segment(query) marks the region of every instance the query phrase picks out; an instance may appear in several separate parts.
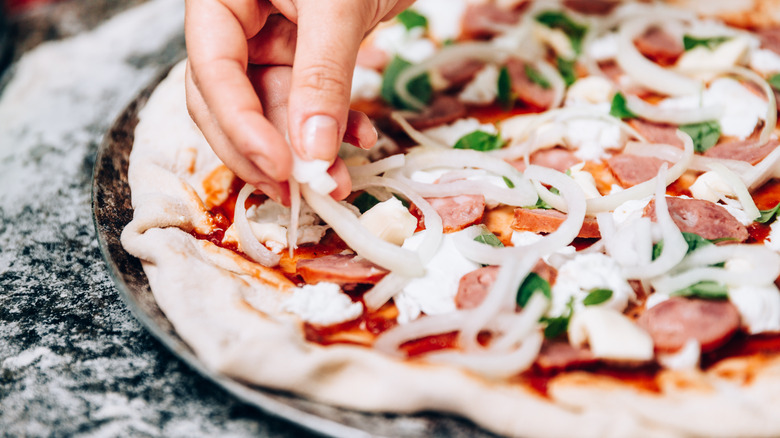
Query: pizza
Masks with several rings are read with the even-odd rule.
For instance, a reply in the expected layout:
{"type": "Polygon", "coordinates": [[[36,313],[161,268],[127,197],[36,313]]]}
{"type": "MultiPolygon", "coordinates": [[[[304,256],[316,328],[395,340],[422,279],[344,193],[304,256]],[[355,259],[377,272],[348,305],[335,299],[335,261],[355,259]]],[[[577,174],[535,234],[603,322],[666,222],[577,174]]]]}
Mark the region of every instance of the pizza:
{"type": "Polygon", "coordinates": [[[327,163],[296,163],[290,206],[282,205],[235,177],[216,157],[186,112],[183,63],[174,67],[141,111],[128,171],[134,216],[121,235],[124,249],[141,260],[156,300],[179,334],[208,368],[246,383],[288,391],[322,402],[365,411],[404,413],[436,411],[462,416],[495,433],[517,436],[780,436],[780,229],[780,152],[777,125],[780,55],[780,7],[772,2],[559,2],[422,0],[376,30],[362,44],[352,86],[352,107],[370,115],[381,136],[371,152],[344,143],[340,154],[349,169],[354,191],[344,202],[331,199],[327,163]]]}

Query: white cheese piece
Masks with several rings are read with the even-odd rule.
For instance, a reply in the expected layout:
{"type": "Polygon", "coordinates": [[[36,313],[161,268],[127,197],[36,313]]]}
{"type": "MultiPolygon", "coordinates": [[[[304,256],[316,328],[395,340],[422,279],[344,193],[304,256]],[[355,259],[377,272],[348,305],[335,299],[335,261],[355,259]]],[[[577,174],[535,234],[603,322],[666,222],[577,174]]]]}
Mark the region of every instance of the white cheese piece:
{"type": "Polygon", "coordinates": [[[650,336],[627,317],[618,311],[600,306],[590,306],[576,312],[570,322],[568,332],[570,344],[575,347],[581,347],[587,344],[596,358],[619,361],[647,361],[653,359],[653,343],[650,336]]]}
{"type": "Polygon", "coordinates": [[[642,216],[645,208],[653,197],[648,195],[647,197],[639,199],[627,201],[616,207],[612,214],[613,220],[616,225],[619,225],[636,219],[642,216]]]}
{"type": "Polygon", "coordinates": [[[756,49],[751,51],[749,63],[750,68],[764,75],[769,75],[780,72],[780,55],[769,49],[756,49]]]}
{"type": "Polygon", "coordinates": [[[428,58],[434,54],[436,50],[434,43],[424,37],[425,30],[421,27],[416,27],[408,30],[402,23],[396,24],[378,29],[374,35],[373,44],[378,48],[384,51],[391,57],[397,55],[412,63],[418,63],[428,58]]]}
{"type": "Polygon", "coordinates": [[[511,140],[512,144],[528,140],[532,135],[533,141],[529,148],[530,154],[537,150],[549,148],[564,144],[564,132],[559,125],[549,122],[538,124],[538,116],[534,114],[529,115],[520,115],[508,118],[500,122],[499,129],[504,139],[511,140]]]}
{"type": "Polygon", "coordinates": [[[418,0],[413,4],[412,9],[425,16],[428,22],[428,27],[429,35],[440,42],[457,39],[461,33],[461,24],[467,3],[467,0],[418,0]]]}
{"type": "Polygon", "coordinates": [[[706,72],[721,71],[742,63],[748,56],[750,45],[750,39],[744,36],[736,36],[722,43],[712,50],[706,47],[698,46],[683,53],[676,63],[677,68],[684,71],[699,72],[706,72]]]}
{"type": "Polygon", "coordinates": [[[584,162],[573,165],[569,170],[571,175],[571,176],[577,184],[584,192],[586,199],[596,198],[601,196],[596,186],[595,179],[592,174],[586,171],[582,170],[585,164],[584,162]]]}
{"type": "Polygon", "coordinates": [[[563,59],[573,59],[576,55],[569,38],[561,29],[552,28],[537,22],[532,22],[532,34],[534,38],[553,49],[554,52],[563,59]]]}
{"type": "Polygon", "coordinates": [[[780,252],[780,220],[776,220],[770,224],[770,232],[765,241],[764,245],[777,252],[780,252]]]}
{"type": "MultiPolygon", "coordinates": [[[[471,261],[462,255],[455,245],[452,236],[457,233],[443,234],[442,242],[436,253],[425,267],[425,276],[413,279],[393,298],[399,311],[398,322],[404,324],[418,318],[421,313],[431,315],[451,312],[455,310],[454,298],[457,292],[460,279],[463,275],[480,267],[480,265],[471,261]]],[[[406,240],[402,247],[406,249],[414,250],[419,247],[427,231],[421,231],[406,240]]]]}
{"type": "Polygon", "coordinates": [[[775,285],[771,284],[763,287],[749,286],[735,286],[729,287],[729,299],[737,308],[740,314],[743,328],[750,334],[754,334],[768,332],[776,332],[780,331],[780,292],[775,285]]]}
{"type": "Polygon", "coordinates": [[[586,51],[591,58],[598,62],[613,59],[617,56],[618,50],[618,38],[616,32],[611,32],[594,40],[587,46],[586,51]]]}
{"type": "Polygon", "coordinates": [[[747,226],[753,223],[753,218],[749,217],[743,208],[741,203],[737,200],[728,198],[724,198],[721,200],[725,203],[719,205],[724,208],[733,216],[743,225],[747,226]]]}
{"type": "Polygon", "coordinates": [[[293,295],[282,303],[282,309],[286,311],[297,315],[306,322],[319,325],[331,325],[352,320],[360,316],[363,311],[362,303],[352,301],[349,296],[342,292],[340,286],[334,283],[322,282],[315,285],[307,285],[293,290],[293,295]]]}
{"type": "Polygon", "coordinates": [[[575,310],[583,308],[582,301],[592,290],[600,288],[613,290],[610,299],[597,306],[610,308],[619,311],[624,310],[630,299],[634,299],[635,295],[633,290],[626,280],[619,265],[612,257],[599,253],[579,253],[560,267],[552,291],[552,305],[547,316],[556,317],[561,315],[565,312],[568,301],[573,297],[575,310]]]}
{"type": "Polygon", "coordinates": [[[488,64],[479,71],[471,81],[466,85],[458,96],[459,100],[465,103],[479,105],[486,105],[492,103],[496,99],[498,92],[498,79],[500,72],[497,66],[492,64],[488,64]]]}
{"type": "Polygon", "coordinates": [[[717,202],[724,197],[737,197],[730,185],[715,171],[707,171],[697,177],[696,181],[690,186],[690,190],[694,198],[713,202],[717,202]]]}
{"type": "Polygon", "coordinates": [[[701,355],[701,350],[700,343],[694,339],[689,339],[678,352],[657,355],[657,360],[661,366],[667,369],[676,370],[693,370],[698,368],[701,355]]]}
{"type": "Polygon", "coordinates": [[[377,237],[390,243],[397,245],[401,245],[405,240],[413,235],[417,225],[417,220],[401,202],[396,197],[392,197],[387,200],[379,203],[367,210],[359,219],[360,223],[370,232],[377,237]]]}
{"type": "Polygon", "coordinates": [[[368,101],[373,100],[379,97],[381,91],[382,75],[373,69],[362,67],[358,65],[354,69],[351,88],[351,101],[365,100],[368,101]]]}
{"type": "Polygon", "coordinates": [[[620,149],[625,142],[626,138],[623,132],[618,125],[600,120],[586,119],[571,119],[565,122],[565,130],[564,139],[566,144],[571,148],[575,148],[574,155],[582,160],[589,161],[599,161],[608,157],[609,155],[606,151],[612,149],[620,149]]]}
{"type": "Polygon", "coordinates": [[[331,165],[328,161],[322,160],[313,160],[307,161],[302,159],[293,152],[293,165],[292,174],[294,179],[301,184],[308,184],[315,192],[326,195],[333,191],[337,186],[336,182],[327,171],[331,165]]]}
{"type": "Polygon", "coordinates": [[[686,96],[667,98],[657,104],[662,108],[671,108],[688,109],[702,107],[720,107],[724,110],[722,115],[718,120],[723,135],[736,137],[740,139],[745,139],[753,132],[759,121],[764,119],[767,111],[767,102],[746,88],[737,81],[730,78],[720,78],[713,81],[701,96],[686,96]]]}
{"type": "MultiPolygon", "coordinates": [[[[261,204],[249,207],[246,212],[247,219],[254,236],[262,243],[274,252],[278,253],[288,246],[287,235],[287,228],[290,223],[290,208],[269,199],[261,204]]],[[[297,244],[316,243],[320,241],[329,227],[328,225],[321,225],[321,220],[306,203],[302,201],[299,219],[299,225],[297,239],[297,244]]],[[[225,232],[222,242],[240,244],[235,226],[231,225],[225,232]]]]}
{"type": "Polygon", "coordinates": [[[611,102],[611,98],[614,93],[614,85],[607,79],[600,76],[589,76],[575,81],[568,89],[566,93],[565,106],[576,106],[600,104],[607,104],[606,108],[604,105],[593,107],[593,109],[605,114],[609,114],[609,106],[611,102]]]}
{"type": "Polygon", "coordinates": [[[451,147],[461,138],[466,135],[478,130],[491,134],[496,134],[498,129],[492,124],[481,123],[477,118],[466,118],[459,119],[449,124],[437,126],[423,131],[424,134],[438,141],[451,147]]]}

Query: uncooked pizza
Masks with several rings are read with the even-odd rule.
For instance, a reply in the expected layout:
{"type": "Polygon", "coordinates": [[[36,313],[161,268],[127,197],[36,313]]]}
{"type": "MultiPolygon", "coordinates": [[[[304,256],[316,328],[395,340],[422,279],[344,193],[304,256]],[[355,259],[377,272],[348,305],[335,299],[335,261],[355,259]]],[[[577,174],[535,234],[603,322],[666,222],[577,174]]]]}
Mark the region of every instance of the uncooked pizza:
{"type": "Polygon", "coordinates": [[[381,135],[370,152],[344,143],[339,154],[349,168],[354,192],[344,201],[333,200],[327,162],[297,162],[288,207],[238,179],[218,160],[186,112],[183,64],[176,66],[156,90],[140,114],[128,173],[135,216],[122,235],[123,247],[141,260],[159,307],[207,367],[243,382],[290,391],[317,401],[367,411],[403,413],[437,411],[467,417],[489,431],[515,436],[779,436],[780,432],[780,156],[777,125],[780,53],[780,6],[769,1],[711,2],[496,1],[421,0],[368,36],[361,47],[352,85],[352,108],[369,114],[381,135]]]}

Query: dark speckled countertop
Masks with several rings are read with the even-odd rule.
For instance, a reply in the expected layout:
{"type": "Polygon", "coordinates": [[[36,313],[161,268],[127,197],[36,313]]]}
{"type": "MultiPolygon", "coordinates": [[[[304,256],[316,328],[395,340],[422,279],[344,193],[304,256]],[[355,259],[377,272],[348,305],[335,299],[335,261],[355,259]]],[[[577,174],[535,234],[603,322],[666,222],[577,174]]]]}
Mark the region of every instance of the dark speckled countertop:
{"type": "MultiPolygon", "coordinates": [[[[45,6],[49,13],[68,18],[59,28],[48,22],[47,27],[21,20],[15,22],[17,32],[43,31],[48,42],[33,41],[16,53],[14,62],[0,83],[0,322],[0,436],[154,436],[177,437],[212,436],[308,436],[306,431],[242,403],[183,364],[144,330],[121,300],[101,257],[93,227],[90,197],[92,165],[102,137],[122,108],[163,68],[183,54],[183,1],[171,0],[116,2],[92,0],[81,2],[88,5],[125,4],[84,12],[84,8],[69,9],[66,3],[45,6]]],[[[47,17],[45,9],[37,18],[47,17]]]]}

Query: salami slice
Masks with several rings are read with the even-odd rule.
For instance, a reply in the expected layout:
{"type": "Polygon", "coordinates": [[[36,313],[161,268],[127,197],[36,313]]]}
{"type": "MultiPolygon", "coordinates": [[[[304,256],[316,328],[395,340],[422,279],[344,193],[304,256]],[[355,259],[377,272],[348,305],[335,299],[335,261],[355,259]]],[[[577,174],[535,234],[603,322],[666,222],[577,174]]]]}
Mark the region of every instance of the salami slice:
{"type": "Polygon", "coordinates": [[[614,155],[607,160],[607,164],[614,175],[622,187],[627,188],[648,180],[656,176],[662,165],[665,161],[655,157],[636,156],[632,154],[623,153],[614,155]]]}
{"type": "Polygon", "coordinates": [[[682,348],[688,340],[695,339],[700,343],[702,352],[708,352],[716,349],[726,343],[737,331],[740,325],[740,319],[739,312],[733,304],[726,300],[708,300],[673,297],[645,311],[637,322],[652,336],[656,351],[667,352],[675,352],[682,348]]]}
{"type": "Polygon", "coordinates": [[[446,64],[439,69],[442,78],[446,80],[448,87],[455,87],[463,85],[471,81],[475,76],[485,65],[485,63],[479,60],[471,59],[465,59],[446,64]]]}
{"type": "Polygon", "coordinates": [[[654,26],[647,29],[648,30],[633,41],[638,50],[647,58],[663,66],[673,65],[682,54],[684,50],[683,46],[680,40],[675,38],[659,27],[654,26]]]}
{"type": "Polygon", "coordinates": [[[554,98],[554,92],[551,87],[545,88],[531,80],[526,73],[527,63],[517,58],[510,58],[506,63],[507,70],[511,79],[512,89],[518,99],[531,106],[540,109],[546,109],[551,106],[554,98]]]}
{"type": "MultiPolygon", "coordinates": [[[[548,209],[539,209],[517,208],[514,211],[514,219],[511,225],[511,229],[519,231],[531,231],[537,233],[551,233],[555,231],[566,218],[566,214],[556,210],[548,209]]],[[[586,238],[599,238],[600,234],[596,219],[593,217],[586,216],[582,226],[577,237],[586,238]]]]}
{"type": "MultiPolygon", "coordinates": [[[[477,307],[484,299],[495,281],[499,270],[499,266],[486,266],[470,272],[465,275],[460,279],[458,291],[455,297],[455,303],[457,308],[462,309],[469,309],[477,307]]],[[[550,283],[554,283],[557,274],[557,270],[540,259],[531,271],[535,273],[546,280],[550,283]]]]}
{"type": "Polygon", "coordinates": [[[723,158],[748,162],[753,165],[761,161],[779,145],[780,141],[773,139],[762,145],[757,144],[757,140],[753,139],[748,139],[743,141],[733,141],[718,144],[704,152],[705,156],[716,158],[723,158]]]}
{"type": "Polygon", "coordinates": [[[434,99],[432,103],[421,112],[408,117],[407,120],[415,129],[422,130],[449,123],[466,116],[467,110],[465,105],[454,97],[444,95],[440,95],[434,99]]]}
{"type": "MultiPolygon", "coordinates": [[[[428,198],[426,199],[441,217],[445,233],[455,232],[480,222],[483,216],[486,205],[484,195],[457,195],[459,196],[428,198]]],[[[421,216],[419,227],[424,227],[424,220],[421,216]]]]}
{"type": "Polygon", "coordinates": [[[297,274],[301,276],[306,283],[311,284],[322,282],[329,282],[339,284],[354,284],[358,283],[375,284],[389,272],[367,260],[353,255],[333,254],[310,259],[299,259],[297,263],[297,274]]]}
{"type": "MultiPolygon", "coordinates": [[[[697,234],[706,239],[712,240],[719,239],[728,239],[733,242],[742,242],[748,239],[748,230],[740,222],[723,207],[710,201],[688,198],[666,197],[670,214],[675,223],[682,232],[688,232],[697,234]]],[[[655,203],[652,199],[644,209],[644,215],[656,221],[655,203]]]]}
{"type": "Polygon", "coordinates": [[[590,350],[585,348],[576,348],[564,341],[548,341],[544,342],[534,365],[537,370],[547,373],[548,372],[561,371],[569,369],[580,368],[597,363],[598,359],[595,358],[590,350]]]}
{"type": "Polygon", "coordinates": [[[521,12],[517,10],[509,10],[499,7],[491,2],[486,2],[482,3],[469,3],[466,8],[461,25],[463,34],[473,38],[489,38],[501,33],[503,27],[515,24],[519,21],[521,12]]]}
{"type": "Polygon", "coordinates": [[[682,150],[683,146],[682,140],[676,136],[677,127],[671,125],[651,122],[638,119],[632,119],[627,123],[632,127],[650,142],[655,143],[667,144],[678,147],[682,150]]]}

